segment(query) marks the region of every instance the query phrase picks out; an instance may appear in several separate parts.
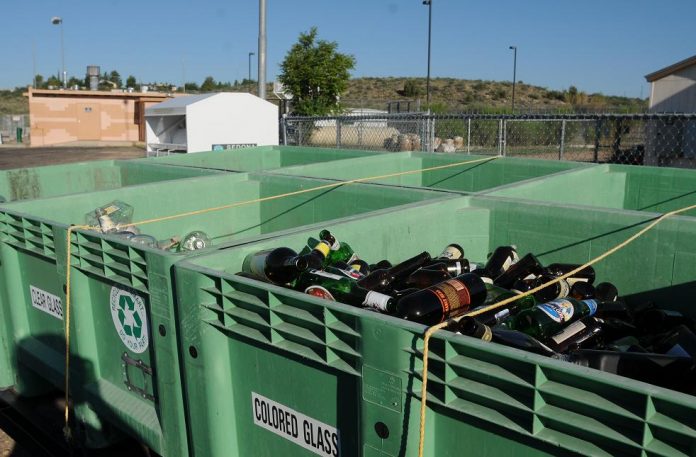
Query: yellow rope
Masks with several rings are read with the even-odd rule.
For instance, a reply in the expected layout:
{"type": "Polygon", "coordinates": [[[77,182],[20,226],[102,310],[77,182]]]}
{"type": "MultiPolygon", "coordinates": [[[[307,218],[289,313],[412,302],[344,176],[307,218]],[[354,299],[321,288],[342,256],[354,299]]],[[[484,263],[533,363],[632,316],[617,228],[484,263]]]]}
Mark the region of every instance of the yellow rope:
{"type": "Polygon", "coordinates": [[[430,338],[438,331],[453,322],[457,322],[465,316],[473,317],[488,311],[498,308],[532,294],[562,280],[572,276],[583,269],[600,261],[616,252],[632,242],[650,230],[658,224],[667,218],[690,210],[696,209],[696,205],[693,205],[665,213],[656,219],[651,223],[627,239],[593,259],[567,273],[530,290],[477,310],[456,317],[430,327],[426,331],[424,335],[423,366],[421,395],[420,428],[419,447],[418,456],[423,457],[423,452],[425,440],[425,431],[427,396],[428,361],[429,345],[430,338]]]}
{"type": "MultiPolygon", "coordinates": [[[[121,227],[137,226],[158,222],[223,210],[250,204],[283,198],[356,183],[431,171],[484,162],[495,160],[501,156],[494,156],[481,159],[470,160],[419,169],[354,179],[346,181],[342,181],[272,196],[260,198],[214,207],[144,220],[123,225],[121,227]]],[[[69,386],[70,378],[69,374],[70,362],[70,323],[71,299],[70,295],[71,285],[71,236],[74,231],[80,229],[96,229],[100,228],[87,225],[69,226],[67,232],[66,271],[65,335],[66,339],[65,354],[65,379],[64,434],[67,440],[72,436],[69,424],[69,386]]]]}

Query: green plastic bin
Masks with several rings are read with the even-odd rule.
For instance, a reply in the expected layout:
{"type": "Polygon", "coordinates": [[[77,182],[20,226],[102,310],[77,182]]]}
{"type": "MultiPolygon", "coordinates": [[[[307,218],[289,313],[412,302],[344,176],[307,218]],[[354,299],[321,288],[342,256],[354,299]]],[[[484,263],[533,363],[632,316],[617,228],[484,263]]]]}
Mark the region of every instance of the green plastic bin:
{"type": "MultiPolygon", "coordinates": [[[[61,165],[5,170],[0,170],[0,202],[5,202],[43,198],[113,189],[153,182],[220,174],[216,170],[189,169],[140,161],[121,161],[110,160],[74,163],[61,165]]],[[[10,362],[11,334],[10,320],[2,303],[2,294],[0,294],[0,389],[9,387],[14,384],[15,373],[10,362]]],[[[8,287],[4,282],[4,275],[0,274],[0,288],[4,290],[8,287]]],[[[0,271],[4,268],[0,263],[0,271]]]]}
{"type": "Polygon", "coordinates": [[[220,173],[213,170],[189,169],[157,164],[141,160],[108,160],[106,161],[96,161],[6,170],[0,170],[0,202],[52,197],[56,196],[113,189],[140,184],[208,175],[220,173]]]}
{"type": "MultiPolygon", "coordinates": [[[[81,230],[72,235],[71,289],[72,305],[72,394],[76,402],[76,413],[86,430],[88,444],[97,443],[109,430],[103,423],[114,425],[166,457],[187,455],[186,429],[177,348],[177,322],[188,319],[177,312],[174,302],[171,269],[175,261],[202,253],[175,254],[134,244],[116,236],[81,230]]],[[[33,377],[21,378],[28,372],[58,388],[63,387],[65,345],[61,307],[65,300],[66,236],[69,224],[82,222],[85,213],[115,199],[130,203],[135,209],[134,219],[139,220],[154,218],[315,187],[328,181],[265,175],[225,174],[218,176],[130,187],[123,189],[8,204],[0,213],[0,258],[6,283],[14,285],[4,291],[4,303],[9,303],[16,354],[19,390],[32,388],[33,377]]],[[[214,249],[289,232],[302,226],[344,217],[358,218],[361,214],[381,210],[391,214],[391,208],[451,196],[438,192],[390,188],[366,184],[337,187],[143,226],[142,231],[161,239],[203,229],[214,241],[214,249]]]]}
{"type": "Polygon", "coordinates": [[[284,146],[261,146],[228,150],[181,154],[174,154],[167,156],[146,159],[155,163],[162,163],[181,166],[209,168],[233,171],[244,171],[248,172],[274,169],[291,166],[324,162],[329,162],[346,159],[379,155],[389,155],[385,153],[357,150],[284,146]]]}
{"type": "MultiPolygon", "coordinates": [[[[542,201],[566,203],[611,208],[664,213],[696,204],[696,170],[661,167],[644,167],[625,165],[611,165],[607,164],[573,171],[568,173],[531,181],[491,191],[490,195],[514,197],[542,201]]],[[[696,215],[696,211],[689,214],[696,215]]]]}
{"type": "Polygon", "coordinates": [[[378,179],[373,182],[385,184],[432,188],[469,193],[482,191],[508,184],[551,175],[562,171],[593,166],[576,162],[511,158],[503,157],[494,159],[490,157],[473,155],[424,153],[416,152],[402,152],[345,160],[340,162],[303,165],[274,170],[273,173],[345,180],[392,174],[469,161],[491,158],[493,160],[464,165],[378,179]]]}
{"type": "MultiPolygon", "coordinates": [[[[317,229],[248,244],[181,262],[175,265],[188,418],[193,454],[199,456],[403,456],[417,456],[424,326],[234,275],[246,255],[266,247],[301,247],[317,229]],[[335,451],[334,435],[340,447],[335,451]]],[[[573,456],[694,456],[696,452],[696,397],[441,330],[431,339],[425,454],[430,457],[573,456]]],[[[482,261],[495,246],[515,243],[521,252],[534,252],[544,262],[587,262],[642,228],[655,215],[606,209],[573,207],[482,197],[466,197],[404,209],[397,213],[322,225],[370,261],[386,258],[397,262],[422,251],[437,252],[452,241],[461,244],[470,260],[482,261]]],[[[674,217],[596,266],[597,276],[615,282],[629,303],[655,299],[658,305],[696,316],[693,298],[696,291],[696,225],[691,218],[674,217]]]]}

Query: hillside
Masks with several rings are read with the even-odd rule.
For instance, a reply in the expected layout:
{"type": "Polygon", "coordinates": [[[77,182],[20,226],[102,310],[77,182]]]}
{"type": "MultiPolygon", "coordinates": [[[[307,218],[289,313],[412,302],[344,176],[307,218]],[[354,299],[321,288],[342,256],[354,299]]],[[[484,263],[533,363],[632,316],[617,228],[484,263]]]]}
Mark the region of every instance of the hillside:
{"type": "MultiPolygon", "coordinates": [[[[572,87],[565,91],[556,91],[518,81],[515,88],[515,103],[517,112],[564,111],[596,111],[641,112],[647,110],[647,100],[598,94],[587,94],[572,87]]],[[[435,111],[442,112],[503,111],[511,106],[512,82],[476,80],[465,80],[450,78],[432,78],[431,83],[431,100],[435,111]]],[[[342,98],[342,102],[348,107],[359,106],[384,109],[387,101],[419,98],[425,104],[426,78],[406,78],[390,77],[388,78],[358,78],[350,80],[348,89],[342,98]],[[412,89],[410,98],[404,88],[409,84],[416,93],[415,97],[412,89]]]]}
{"type": "MultiPolygon", "coordinates": [[[[518,82],[516,86],[516,112],[580,112],[644,112],[647,108],[647,100],[598,94],[587,94],[572,87],[564,91],[557,91],[518,82]]],[[[434,112],[503,112],[509,109],[511,102],[512,82],[504,82],[477,80],[465,80],[450,78],[432,78],[431,83],[431,96],[434,112]]],[[[385,109],[388,101],[419,99],[424,107],[426,82],[425,78],[404,78],[394,77],[380,78],[366,77],[349,80],[348,89],[340,99],[345,106],[385,109]]],[[[0,90],[0,115],[28,113],[28,98],[21,96],[25,89],[0,90]]],[[[250,85],[238,85],[239,91],[249,91],[250,85]]],[[[268,95],[273,98],[272,88],[269,84],[268,95]]]]}

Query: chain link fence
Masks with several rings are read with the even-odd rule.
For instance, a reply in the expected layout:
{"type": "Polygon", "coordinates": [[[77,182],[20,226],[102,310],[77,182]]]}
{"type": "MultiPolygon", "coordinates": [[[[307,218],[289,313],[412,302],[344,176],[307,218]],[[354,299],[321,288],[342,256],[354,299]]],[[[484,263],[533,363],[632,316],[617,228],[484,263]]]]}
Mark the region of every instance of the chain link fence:
{"type": "Polygon", "coordinates": [[[9,114],[7,115],[0,115],[0,144],[17,143],[19,138],[18,135],[18,129],[21,129],[21,136],[22,142],[29,142],[28,140],[30,132],[30,119],[28,114],[9,114]]]}
{"type": "Polygon", "coordinates": [[[394,151],[413,151],[514,156],[518,157],[663,166],[675,166],[696,168],[696,114],[584,114],[562,115],[496,115],[474,114],[438,115],[410,113],[328,117],[284,117],[281,127],[281,143],[292,145],[394,151]]]}

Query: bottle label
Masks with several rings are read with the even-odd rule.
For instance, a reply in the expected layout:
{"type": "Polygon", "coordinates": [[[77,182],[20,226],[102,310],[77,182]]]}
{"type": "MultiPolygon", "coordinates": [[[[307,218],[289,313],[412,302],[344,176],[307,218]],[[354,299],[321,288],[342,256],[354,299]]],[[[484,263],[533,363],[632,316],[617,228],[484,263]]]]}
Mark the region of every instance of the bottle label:
{"type": "Polygon", "coordinates": [[[495,317],[496,322],[500,322],[510,316],[510,312],[509,308],[504,308],[504,309],[494,314],[494,319],[495,317]]]}
{"type": "Polygon", "coordinates": [[[484,325],[484,334],[480,337],[481,340],[486,342],[490,342],[492,339],[493,333],[492,335],[492,330],[489,325],[484,325]]]}
{"type": "Polygon", "coordinates": [[[556,299],[549,302],[536,306],[554,321],[560,323],[568,322],[573,317],[574,311],[574,306],[570,301],[562,299],[556,299]]]}
{"type": "Polygon", "coordinates": [[[462,308],[467,308],[470,303],[470,294],[468,289],[465,284],[458,280],[454,279],[450,279],[428,289],[432,293],[437,297],[442,307],[443,315],[442,321],[462,308]]]}
{"type": "Polygon", "coordinates": [[[306,288],[304,292],[307,294],[320,298],[332,301],[336,301],[333,295],[325,288],[317,285],[313,285],[306,288]]]}
{"type": "Polygon", "coordinates": [[[340,272],[340,273],[349,278],[354,280],[358,280],[364,277],[366,275],[364,275],[357,270],[352,266],[348,267],[350,268],[345,269],[339,268],[335,268],[331,270],[333,271],[340,272]]]}
{"type": "Polygon", "coordinates": [[[324,271],[325,270],[320,270],[310,269],[309,272],[314,275],[332,279],[337,280],[343,279],[342,278],[342,276],[324,271]]]}
{"type": "Polygon", "coordinates": [[[389,301],[391,297],[387,295],[373,291],[369,291],[366,296],[364,302],[363,300],[362,306],[366,308],[371,309],[382,312],[387,312],[388,310],[387,306],[389,301]]]}
{"type": "Polygon", "coordinates": [[[452,245],[448,245],[437,257],[438,258],[455,259],[459,259],[463,257],[463,252],[456,247],[452,245]]]}
{"type": "Polygon", "coordinates": [[[589,310],[589,316],[593,316],[596,313],[598,305],[597,306],[597,301],[593,299],[582,300],[588,306],[589,310]]]}
{"type": "Polygon", "coordinates": [[[358,256],[354,253],[353,253],[346,263],[350,264],[357,261],[358,260],[360,260],[358,256]]]}
{"type": "Polygon", "coordinates": [[[339,241],[336,238],[334,242],[330,247],[330,248],[332,251],[336,251],[340,249],[341,245],[339,241]]]}
{"type": "Polygon", "coordinates": [[[324,241],[320,241],[313,249],[321,253],[325,257],[327,256],[331,249],[331,247],[324,241]]]}
{"type": "Polygon", "coordinates": [[[560,291],[559,294],[559,298],[567,297],[569,295],[570,291],[570,287],[569,283],[565,280],[560,280],[558,283],[560,291]]]}
{"type": "Polygon", "coordinates": [[[582,331],[586,328],[585,324],[581,321],[576,321],[551,338],[557,346],[559,345],[582,331]]]}
{"type": "Polygon", "coordinates": [[[250,261],[249,266],[249,271],[254,275],[267,281],[271,281],[266,274],[265,269],[266,265],[266,261],[268,254],[272,250],[267,250],[263,252],[253,256],[250,261]]]}

